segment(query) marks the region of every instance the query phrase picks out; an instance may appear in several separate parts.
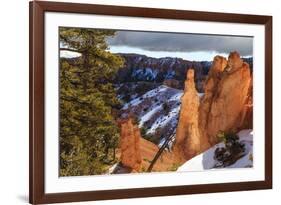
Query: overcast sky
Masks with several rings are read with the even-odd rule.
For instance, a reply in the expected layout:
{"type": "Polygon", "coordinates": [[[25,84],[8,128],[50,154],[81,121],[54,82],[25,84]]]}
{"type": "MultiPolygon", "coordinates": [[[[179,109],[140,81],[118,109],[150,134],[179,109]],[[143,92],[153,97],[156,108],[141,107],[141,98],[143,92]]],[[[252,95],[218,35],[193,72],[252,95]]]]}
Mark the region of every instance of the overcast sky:
{"type": "Polygon", "coordinates": [[[142,54],[153,57],[178,57],[190,60],[212,60],[213,57],[218,54],[225,56],[230,52],[235,50],[239,52],[241,56],[252,56],[253,50],[253,37],[222,36],[214,35],[187,34],[171,33],[149,32],[120,31],[119,31],[116,34],[113,38],[109,38],[108,42],[111,52],[118,53],[135,53],[142,54]]]}

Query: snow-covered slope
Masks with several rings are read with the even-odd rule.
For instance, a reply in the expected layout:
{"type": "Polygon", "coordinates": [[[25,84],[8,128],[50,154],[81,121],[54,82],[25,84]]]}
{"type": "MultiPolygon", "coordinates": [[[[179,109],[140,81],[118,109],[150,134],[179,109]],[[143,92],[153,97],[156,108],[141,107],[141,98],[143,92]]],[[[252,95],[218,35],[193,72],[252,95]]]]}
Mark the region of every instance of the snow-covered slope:
{"type": "Polygon", "coordinates": [[[147,135],[151,135],[155,139],[152,141],[159,143],[174,133],[177,125],[179,112],[181,103],[180,99],[183,93],[182,90],[172,88],[164,85],[160,85],[160,86],[156,88],[151,90],[140,96],[133,99],[124,105],[122,109],[124,114],[133,113],[138,119],[138,123],[139,127],[143,128],[147,135]]]}
{"type": "MultiPolygon", "coordinates": [[[[219,162],[214,159],[214,154],[215,150],[219,147],[224,147],[224,143],[219,143],[206,151],[186,162],[181,166],[179,167],[177,171],[179,172],[188,171],[201,171],[211,169],[216,169],[214,168],[218,163],[219,162]]],[[[239,159],[233,164],[223,168],[241,168],[252,167],[253,165],[253,158],[252,160],[253,154],[253,134],[252,130],[242,130],[236,134],[239,136],[239,140],[245,147],[244,156],[239,159]]]]}

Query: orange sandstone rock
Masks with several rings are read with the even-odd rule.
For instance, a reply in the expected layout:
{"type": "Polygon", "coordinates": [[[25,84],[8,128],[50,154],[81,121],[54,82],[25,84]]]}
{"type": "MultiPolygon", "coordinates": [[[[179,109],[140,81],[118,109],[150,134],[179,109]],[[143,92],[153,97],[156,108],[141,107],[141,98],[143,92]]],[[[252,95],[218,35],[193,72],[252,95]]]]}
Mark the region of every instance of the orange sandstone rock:
{"type": "Polygon", "coordinates": [[[200,135],[198,127],[198,119],[199,97],[195,87],[194,78],[194,69],[188,69],[185,85],[184,93],[181,99],[181,103],[182,102],[180,111],[179,120],[176,132],[176,140],[174,150],[176,152],[176,156],[179,156],[179,162],[183,162],[191,158],[199,153],[201,149],[200,135]]]}
{"type": "Polygon", "coordinates": [[[215,56],[214,59],[204,86],[204,95],[201,101],[199,109],[199,127],[201,136],[204,140],[203,139],[204,142],[203,149],[207,149],[209,146],[207,132],[208,115],[209,116],[213,100],[218,88],[218,85],[221,79],[222,74],[224,70],[227,65],[227,60],[223,57],[219,56],[215,56]]]}
{"type": "Polygon", "coordinates": [[[178,125],[176,132],[176,142],[174,148],[175,156],[180,156],[178,161],[182,162],[186,161],[207,149],[218,142],[217,135],[220,131],[227,132],[236,132],[242,128],[250,128],[249,125],[252,121],[252,89],[250,85],[251,77],[249,65],[242,60],[237,52],[231,52],[227,61],[224,57],[218,56],[215,57],[204,86],[204,95],[199,104],[199,99],[198,94],[195,88],[194,79],[194,71],[191,69],[188,70],[185,86],[184,94],[181,100],[182,101],[178,125]]]}
{"type": "Polygon", "coordinates": [[[246,101],[244,105],[244,109],[241,115],[241,129],[253,129],[253,80],[251,75],[250,87],[249,85],[248,93],[246,101]]]}
{"type": "Polygon", "coordinates": [[[120,146],[121,152],[121,161],[122,165],[129,168],[133,171],[137,171],[141,168],[141,164],[142,158],[141,160],[140,143],[140,137],[141,137],[139,128],[133,124],[131,119],[127,119],[120,122],[121,126],[120,146]]]}
{"type": "Polygon", "coordinates": [[[203,101],[209,101],[210,105],[209,110],[201,111],[206,113],[202,115],[202,120],[206,121],[205,122],[205,132],[209,141],[212,145],[218,142],[217,135],[219,131],[230,132],[236,132],[239,127],[241,127],[243,120],[243,113],[245,109],[245,105],[248,95],[249,88],[251,79],[249,65],[242,60],[237,52],[231,52],[229,56],[227,66],[221,75],[221,79],[217,83],[216,88],[211,90],[212,99],[208,99],[207,100],[208,96],[204,97],[203,101]]]}

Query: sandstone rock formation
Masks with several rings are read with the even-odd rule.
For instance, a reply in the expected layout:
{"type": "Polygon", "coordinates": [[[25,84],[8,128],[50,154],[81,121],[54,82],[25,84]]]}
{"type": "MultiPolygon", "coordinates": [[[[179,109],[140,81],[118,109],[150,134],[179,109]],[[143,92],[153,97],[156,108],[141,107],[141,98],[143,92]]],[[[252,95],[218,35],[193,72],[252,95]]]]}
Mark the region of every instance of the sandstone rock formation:
{"type": "Polygon", "coordinates": [[[180,162],[187,161],[192,157],[204,151],[218,142],[217,135],[220,131],[226,132],[236,132],[243,128],[251,128],[252,116],[252,96],[251,77],[249,65],[242,60],[237,52],[231,52],[227,61],[224,57],[218,56],[215,57],[204,86],[204,95],[199,103],[199,99],[198,94],[195,88],[194,79],[194,71],[191,69],[188,70],[185,85],[184,96],[180,99],[182,101],[178,126],[176,132],[176,142],[174,148],[176,156],[180,156],[180,162]]]}
{"type": "Polygon", "coordinates": [[[219,82],[220,82],[222,75],[223,72],[227,65],[227,60],[223,57],[219,56],[215,56],[207,78],[205,82],[204,89],[204,95],[200,103],[199,112],[199,125],[200,133],[202,137],[208,140],[207,133],[207,124],[209,120],[209,116],[212,104],[215,96],[217,92],[219,82]]]}
{"type": "MultiPolygon", "coordinates": [[[[246,62],[245,64],[237,52],[231,52],[228,59],[227,65],[225,69],[219,76],[221,76],[215,90],[214,88],[212,92],[213,97],[211,101],[211,105],[209,109],[205,114],[201,115],[200,121],[203,120],[205,121],[205,130],[210,143],[210,144],[214,144],[218,142],[217,135],[219,131],[230,132],[237,132],[243,123],[243,113],[245,109],[245,105],[248,94],[251,78],[249,66],[246,62]]],[[[207,93],[211,91],[206,90],[207,93]]],[[[202,102],[206,100],[204,98],[202,102]]],[[[203,127],[199,129],[204,129],[203,127]]]]}
{"type": "MultiPolygon", "coordinates": [[[[133,120],[130,118],[126,119],[118,120],[121,128],[120,143],[119,148],[116,155],[120,158],[121,163],[118,167],[113,170],[113,173],[119,173],[143,172],[147,170],[151,162],[159,150],[159,147],[153,143],[141,137],[139,128],[133,124],[133,120]]],[[[174,165],[174,157],[173,153],[169,152],[164,152],[156,163],[153,167],[152,171],[169,171],[174,165]]]]}
{"type": "Polygon", "coordinates": [[[187,160],[191,158],[200,152],[201,148],[200,136],[198,124],[198,119],[199,97],[195,87],[194,78],[194,69],[188,69],[185,83],[184,94],[181,99],[182,103],[181,106],[179,119],[178,126],[176,132],[176,140],[174,150],[177,154],[175,155],[179,156],[179,161],[182,162],[187,160]]]}
{"type": "Polygon", "coordinates": [[[140,139],[141,137],[139,128],[133,124],[132,119],[128,119],[120,121],[121,130],[120,141],[121,157],[121,161],[122,165],[128,168],[129,168],[133,171],[139,171],[141,167],[141,161],[142,161],[140,149],[140,139]]]}
{"type": "Polygon", "coordinates": [[[253,129],[253,80],[251,75],[250,87],[249,85],[249,87],[246,101],[244,105],[244,109],[241,116],[241,120],[242,126],[241,124],[241,129],[253,129]]]}

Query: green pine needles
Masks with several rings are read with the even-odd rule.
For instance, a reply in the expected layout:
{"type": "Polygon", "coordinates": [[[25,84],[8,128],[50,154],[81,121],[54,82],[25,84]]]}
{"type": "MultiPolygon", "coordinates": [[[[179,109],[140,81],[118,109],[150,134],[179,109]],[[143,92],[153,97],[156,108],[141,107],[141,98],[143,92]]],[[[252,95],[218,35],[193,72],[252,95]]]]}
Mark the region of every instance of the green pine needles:
{"type": "Polygon", "coordinates": [[[60,38],[60,50],[79,53],[80,57],[70,59],[60,58],[60,102],[59,106],[60,110],[60,176],[72,176],[102,174],[115,162],[115,150],[118,144],[119,138],[119,129],[117,125],[114,109],[119,107],[120,103],[116,96],[116,92],[112,84],[114,77],[119,69],[123,66],[123,60],[120,56],[109,53],[106,38],[114,35],[114,31],[110,30],[105,30],[73,28],[60,28],[59,32],[60,38]]]}

